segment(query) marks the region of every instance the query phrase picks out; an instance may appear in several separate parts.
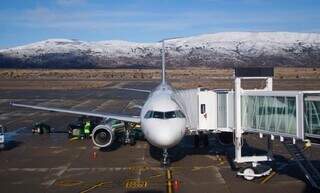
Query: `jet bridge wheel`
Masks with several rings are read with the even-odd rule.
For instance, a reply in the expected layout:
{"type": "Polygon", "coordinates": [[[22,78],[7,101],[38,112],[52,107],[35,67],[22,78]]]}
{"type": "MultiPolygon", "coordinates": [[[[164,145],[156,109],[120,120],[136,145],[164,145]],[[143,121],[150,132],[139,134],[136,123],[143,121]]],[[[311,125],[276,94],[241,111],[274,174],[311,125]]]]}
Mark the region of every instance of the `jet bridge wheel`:
{"type": "Polygon", "coordinates": [[[255,176],[255,171],[252,167],[248,167],[244,169],[243,172],[243,178],[249,181],[251,181],[255,178],[254,174],[255,176]]]}

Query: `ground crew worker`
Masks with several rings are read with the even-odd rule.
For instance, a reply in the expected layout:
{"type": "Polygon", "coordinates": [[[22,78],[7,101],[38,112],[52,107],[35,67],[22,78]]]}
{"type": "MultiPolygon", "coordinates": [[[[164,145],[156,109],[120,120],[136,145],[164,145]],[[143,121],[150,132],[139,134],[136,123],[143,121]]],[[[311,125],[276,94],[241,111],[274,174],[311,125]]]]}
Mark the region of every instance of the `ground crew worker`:
{"type": "Polygon", "coordinates": [[[88,138],[90,134],[90,131],[91,125],[90,121],[86,121],[84,127],[84,132],[85,138],[88,138]]]}

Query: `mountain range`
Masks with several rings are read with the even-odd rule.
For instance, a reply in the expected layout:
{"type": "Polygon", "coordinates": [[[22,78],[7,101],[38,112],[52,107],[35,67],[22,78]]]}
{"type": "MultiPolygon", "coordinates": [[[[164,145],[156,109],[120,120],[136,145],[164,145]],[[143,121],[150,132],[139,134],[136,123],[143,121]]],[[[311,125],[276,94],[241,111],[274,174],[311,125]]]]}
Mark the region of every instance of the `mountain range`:
{"type": "MultiPolygon", "coordinates": [[[[173,68],[188,67],[236,67],[279,66],[320,67],[320,34],[316,33],[269,32],[224,32],[167,40],[165,45],[166,49],[166,62],[168,66],[173,68]]],[[[161,63],[161,43],[138,43],[118,40],[90,42],[68,39],[50,39],[16,47],[4,49],[0,50],[0,68],[158,68],[161,63]]]]}

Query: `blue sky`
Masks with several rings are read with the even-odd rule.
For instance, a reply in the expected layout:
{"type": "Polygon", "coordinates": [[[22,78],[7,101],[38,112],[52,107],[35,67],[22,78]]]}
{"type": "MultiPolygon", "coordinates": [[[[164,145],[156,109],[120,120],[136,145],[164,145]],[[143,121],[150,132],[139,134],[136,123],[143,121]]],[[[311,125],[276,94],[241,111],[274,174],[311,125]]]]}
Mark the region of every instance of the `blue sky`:
{"type": "Polygon", "coordinates": [[[95,41],[117,39],[140,42],[153,42],[168,37],[180,37],[208,33],[231,31],[280,31],[303,32],[320,32],[320,0],[314,0],[52,0],[48,1],[42,0],[2,0],[0,6],[0,48],[15,46],[51,38],[63,38],[78,39],[88,41],[95,41]]]}

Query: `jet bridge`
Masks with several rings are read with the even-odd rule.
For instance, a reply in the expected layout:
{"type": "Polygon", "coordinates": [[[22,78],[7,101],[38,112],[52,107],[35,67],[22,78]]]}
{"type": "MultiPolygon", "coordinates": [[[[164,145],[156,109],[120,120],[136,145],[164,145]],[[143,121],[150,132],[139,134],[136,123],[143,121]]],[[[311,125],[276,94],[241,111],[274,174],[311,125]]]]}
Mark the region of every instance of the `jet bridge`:
{"type": "MultiPolygon", "coordinates": [[[[259,133],[260,138],[264,135],[269,136],[268,141],[268,149],[271,148],[271,141],[277,138],[282,141],[292,140],[292,144],[295,144],[296,140],[304,140],[305,136],[320,138],[320,91],[272,91],[272,77],[235,77],[235,90],[210,90],[202,89],[182,90],[178,91],[173,95],[173,99],[177,102],[182,110],[186,113],[187,127],[189,133],[196,134],[200,132],[209,133],[230,132],[234,132],[235,157],[234,161],[237,163],[252,163],[253,167],[257,166],[259,162],[268,161],[272,160],[271,150],[267,155],[261,156],[242,156],[242,149],[243,133],[249,132],[252,133],[259,133]],[[244,79],[262,79],[266,81],[265,88],[248,90],[241,88],[241,82],[244,79]]],[[[246,174],[244,172],[239,174],[251,178],[253,174],[246,174]]],[[[255,176],[268,175],[270,170],[255,176]]]]}
{"type": "MultiPolygon", "coordinates": [[[[187,124],[188,130],[192,133],[196,133],[200,131],[205,132],[234,132],[238,125],[242,132],[252,132],[272,135],[273,137],[277,136],[282,139],[283,138],[303,139],[307,136],[320,138],[320,91],[274,91],[270,89],[252,90],[245,90],[240,87],[238,91],[228,90],[211,90],[199,89],[182,90],[176,91],[173,98],[179,105],[186,114],[187,124]]],[[[238,77],[235,82],[242,81],[238,77]]]]}

